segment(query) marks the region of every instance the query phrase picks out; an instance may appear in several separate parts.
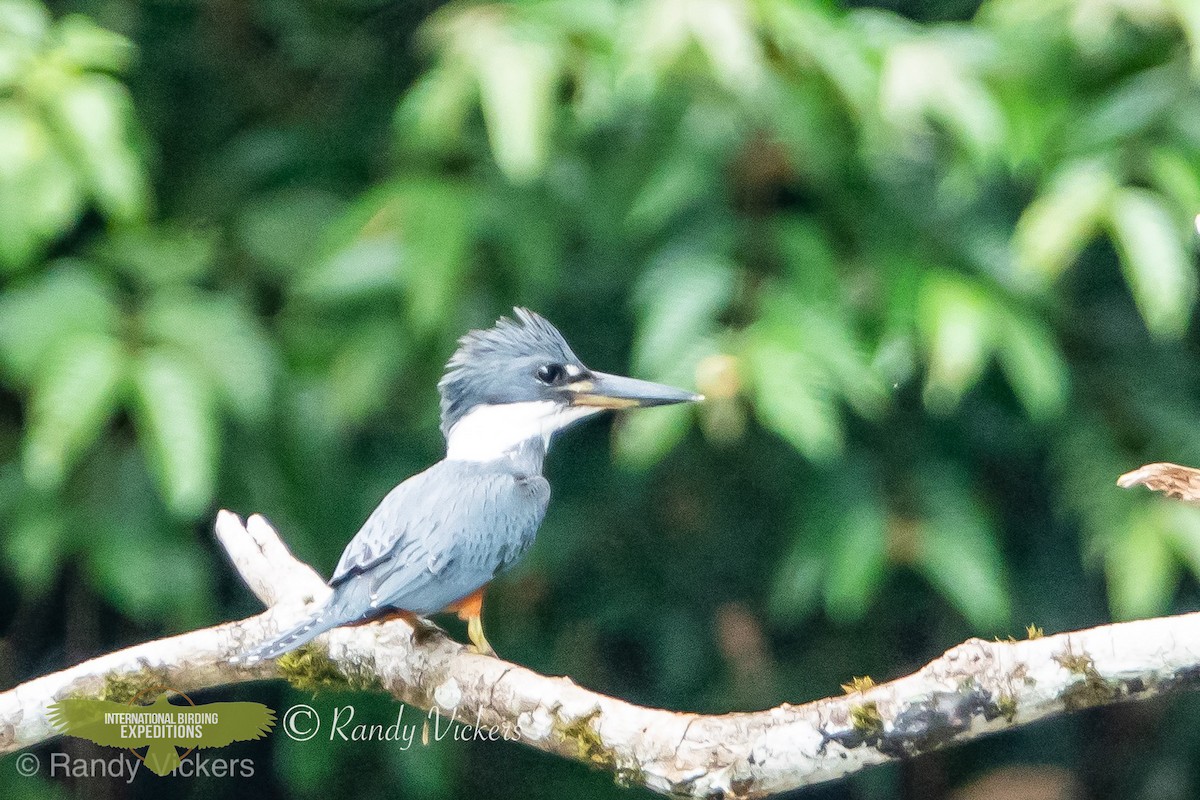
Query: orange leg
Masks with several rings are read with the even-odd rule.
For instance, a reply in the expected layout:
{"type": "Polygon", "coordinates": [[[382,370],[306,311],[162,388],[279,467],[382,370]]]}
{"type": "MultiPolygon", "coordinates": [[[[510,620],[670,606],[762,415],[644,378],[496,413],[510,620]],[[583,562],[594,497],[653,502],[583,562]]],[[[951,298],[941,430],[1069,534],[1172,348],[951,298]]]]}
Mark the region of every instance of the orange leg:
{"type": "Polygon", "coordinates": [[[481,619],[484,591],[486,587],[482,587],[471,594],[451,604],[446,611],[456,612],[459,618],[468,623],[468,635],[476,652],[487,655],[495,655],[495,652],[485,638],[481,619]]]}

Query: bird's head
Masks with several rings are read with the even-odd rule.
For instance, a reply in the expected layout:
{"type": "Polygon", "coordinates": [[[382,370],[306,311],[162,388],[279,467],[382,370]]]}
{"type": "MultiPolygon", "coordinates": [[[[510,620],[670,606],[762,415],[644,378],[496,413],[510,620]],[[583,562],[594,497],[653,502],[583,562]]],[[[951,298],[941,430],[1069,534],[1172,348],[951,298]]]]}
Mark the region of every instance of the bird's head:
{"type": "Polygon", "coordinates": [[[530,440],[540,440],[544,449],[553,434],[576,421],[606,409],[619,409],[700,401],[702,396],[661,384],[597,372],[585,366],[553,325],[536,313],[517,307],[515,320],[503,317],[490,329],[473,331],[462,337],[440,383],[442,429],[448,441],[448,458],[481,461],[497,458],[530,440]]]}

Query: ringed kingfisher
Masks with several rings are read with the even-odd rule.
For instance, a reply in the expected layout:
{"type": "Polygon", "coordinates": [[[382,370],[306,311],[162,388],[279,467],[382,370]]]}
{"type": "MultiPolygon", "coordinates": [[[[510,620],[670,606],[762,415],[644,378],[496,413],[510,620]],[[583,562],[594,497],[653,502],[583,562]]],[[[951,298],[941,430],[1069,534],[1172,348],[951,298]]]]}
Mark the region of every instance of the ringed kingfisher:
{"type": "Polygon", "coordinates": [[[495,576],[513,565],[531,547],[546,510],[551,488],[542,474],[543,461],[554,433],[601,411],[700,401],[702,396],[660,384],[598,372],[585,367],[553,324],[534,312],[517,307],[514,320],[503,316],[490,329],[471,331],[461,338],[439,384],[441,428],[447,443],[445,458],[391,490],[348,544],[329,583],[333,593],[308,618],[233,660],[248,664],[282,655],[333,628],[398,615],[412,620],[450,610],[467,622],[469,639],[477,652],[492,654],[481,623],[484,588],[495,576]]]}

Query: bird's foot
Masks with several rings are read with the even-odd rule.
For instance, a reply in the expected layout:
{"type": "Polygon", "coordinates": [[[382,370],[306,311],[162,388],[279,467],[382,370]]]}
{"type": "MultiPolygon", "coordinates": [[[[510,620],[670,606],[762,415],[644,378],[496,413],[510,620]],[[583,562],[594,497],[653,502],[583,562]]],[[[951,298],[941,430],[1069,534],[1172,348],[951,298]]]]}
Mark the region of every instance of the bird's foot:
{"type": "Polygon", "coordinates": [[[478,654],[496,657],[496,653],[487,640],[484,635],[481,616],[472,616],[468,618],[468,636],[471,642],[469,649],[478,654]]]}

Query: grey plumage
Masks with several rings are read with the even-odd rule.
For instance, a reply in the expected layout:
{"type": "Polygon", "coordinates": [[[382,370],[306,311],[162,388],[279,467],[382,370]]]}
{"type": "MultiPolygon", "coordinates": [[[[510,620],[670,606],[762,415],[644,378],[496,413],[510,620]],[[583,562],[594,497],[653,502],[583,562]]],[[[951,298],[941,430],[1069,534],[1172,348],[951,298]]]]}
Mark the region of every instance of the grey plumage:
{"type": "Polygon", "coordinates": [[[241,658],[248,663],[278,656],[333,628],[365,620],[388,609],[401,609],[420,615],[434,614],[463,598],[515,563],[531,547],[551,496],[548,482],[539,474],[542,454],[531,451],[524,459],[526,468],[509,459],[496,463],[442,461],[397,486],[381,502],[345,550],[330,582],[334,593],[316,614],[293,628],[285,630],[241,658]]]}
{"type": "Polygon", "coordinates": [[[344,554],[331,581],[335,595],[366,591],[365,600],[372,606],[401,608],[421,615],[436,613],[475,590],[513,563],[531,546],[550,497],[549,483],[540,474],[541,456],[529,457],[525,469],[510,459],[487,462],[442,461],[394,489],[373,513],[344,554]]]}
{"type": "MultiPolygon", "coordinates": [[[[546,510],[551,488],[540,473],[551,434],[602,409],[694,401],[698,396],[669,387],[590,371],[577,358],[559,332],[541,316],[517,308],[517,322],[503,317],[493,328],[463,336],[440,384],[442,429],[450,445],[447,458],[396,486],[379,504],[346,548],[330,581],[331,597],[307,619],[233,660],[247,663],[278,656],[337,626],[365,621],[395,609],[426,616],[443,610],[475,593],[529,550],[546,510]]],[[[472,641],[487,650],[477,612],[472,617],[472,641]]]]}

